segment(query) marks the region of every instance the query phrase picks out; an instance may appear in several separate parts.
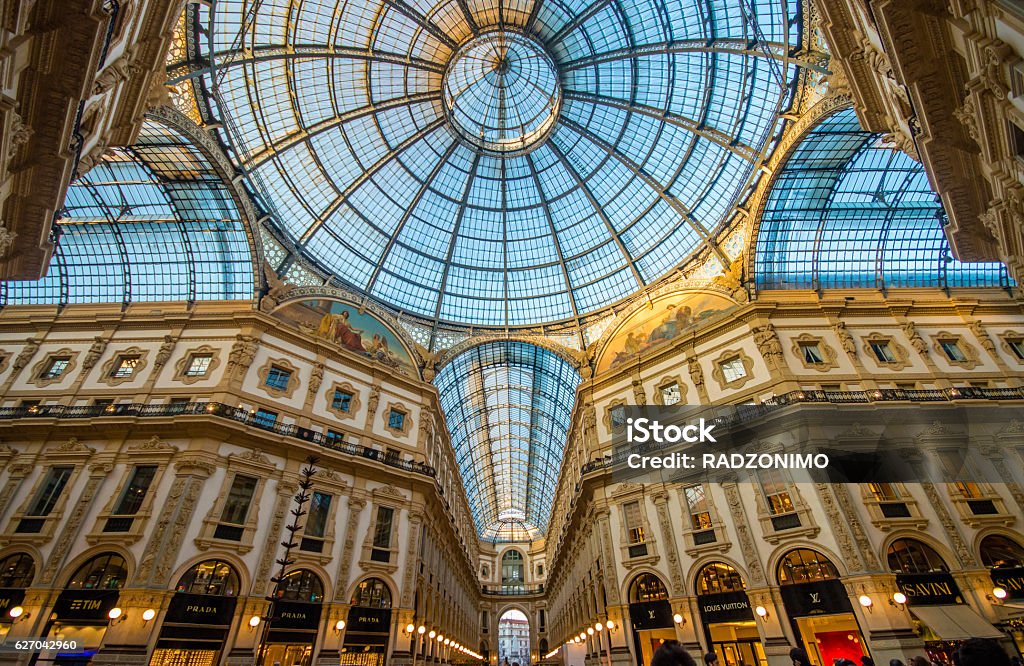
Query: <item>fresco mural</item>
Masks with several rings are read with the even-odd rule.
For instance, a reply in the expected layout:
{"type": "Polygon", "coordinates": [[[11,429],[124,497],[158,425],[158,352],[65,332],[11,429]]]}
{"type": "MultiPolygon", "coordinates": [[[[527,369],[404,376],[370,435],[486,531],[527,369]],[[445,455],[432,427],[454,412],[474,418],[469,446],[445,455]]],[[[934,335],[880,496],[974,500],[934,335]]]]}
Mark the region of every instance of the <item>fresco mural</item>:
{"type": "Polygon", "coordinates": [[[708,318],[738,307],[735,302],[723,296],[705,292],[689,292],[681,294],[674,294],[654,301],[652,308],[644,308],[633,314],[613,333],[597,366],[599,372],[612,368],[633,359],[638,355],[668,342],[682,334],[697,327],[708,318]]]}
{"type": "Polygon", "coordinates": [[[409,352],[394,333],[380,321],[368,313],[360,314],[357,306],[343,302],[327,299],[308,299],[289,304],[275,311],[274,316],[306,333],[336,344],[347,350],[361,354],[404,373],[414,375],[415,366],[409,352]]]}

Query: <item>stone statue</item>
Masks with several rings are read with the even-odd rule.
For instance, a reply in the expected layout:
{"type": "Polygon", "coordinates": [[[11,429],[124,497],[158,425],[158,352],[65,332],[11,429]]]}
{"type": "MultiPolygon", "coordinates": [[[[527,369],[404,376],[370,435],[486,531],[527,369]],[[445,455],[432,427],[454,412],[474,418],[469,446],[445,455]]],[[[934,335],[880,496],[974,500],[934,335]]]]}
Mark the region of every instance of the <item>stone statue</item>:
{"type": "Polygon", "coordinates": [[[918,334],[914,325],[912,322],[908,322],[903,325],[904,334],[906,334],[911,344],[920,355],[927,355],[927,344],[923,338],[918,334]]]}
{"type": "Polygon", "coordinates": [[[635,403],[639,406],[643,406],[647,404],[647,398],[642,384],[640,380],[632,380],[632,387],[635,403]]]}
{"type": "Polygon", "coordinates": [[[688,369],[691,380],[696,388],[700,391],[703,390],[704,382],[703,372],[702,371],[698,359],[694,357],[688,359],[688,369]]]}
{"type": "Polygon", "coordinates": [[[269,263],[265,261],[263,265],[264,275],[267,283],[268,291],[260,300],[259,308],[263,312],[268,313],[275,309],[281,301],[286,293],[294,289],[294,285],[281,280],[269,263]]]}
{"type": "Polygon", "coordinates": [[[851,358],[855,358],[857,353],[855,340],[846,327],[845,322],[840,321],[835,324],[834,329],[839,339],[841,345],[844,350],[851,358]]]}
{"type": "Polygon", "coordinates": [[[773,325],[769,323],[765,325],[753,328],[755,342],[760,353],[766,361],[773,361],[780,365],[783,361],[783,349],[773,325]]]}
{"type": "Polygon", "coordinates": [[[26,341],[26,345],[15,359],[12,365],[14,373],[16,373],[25,367],[38,350],[42,340],[35,338],[31,338],[26,341]]]}
{"type": "Polygon", "coordinates": [[[984,349],[991,355],[996,356],[996,346],[990,335],[987,332],[979,321],[973,321],[968,324],[969,328],[978,340],[984,349]]]}
{"type": "Polygon", "coordinates": [[[308,395],[313,396],[317,393],[322,383],[324,372],[324,365],[321,363],[317,363],[312,367],[308,389],[308,395]]]}
{"type": "Polygon", "coordinates": [[[164,341],[155,356],[154,363],[154,369],[161,369],[171,357],[175,344],[175,339],[170,335],[164,335],[164,341]]]}
{"type": "Polygon", "coordinates": [[[258,346],[258,341],[255,337],[248,335],[238,335],[234,344],[229,354],[227,369],[229,374],[234,373],[241,369],[249,367],[254,360],[258,346]]]}
{"type": "Polygon", "coordinates": [[[82,366],[84,370],[88,370],[95,366],[99,359],[102,355],[107,345],[107,341],[98,335],[95,339],[93,343],[85,355],[83,361],[82,366]]]}

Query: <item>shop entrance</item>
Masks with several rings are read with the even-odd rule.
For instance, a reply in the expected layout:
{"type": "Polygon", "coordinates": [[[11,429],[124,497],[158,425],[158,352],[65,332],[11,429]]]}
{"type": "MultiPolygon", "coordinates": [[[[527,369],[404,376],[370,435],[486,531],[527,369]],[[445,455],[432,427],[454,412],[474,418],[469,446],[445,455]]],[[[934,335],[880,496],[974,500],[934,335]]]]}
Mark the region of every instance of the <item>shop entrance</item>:
{"type": "Polygon", "coordinates": [[[777,572],[781,596],[795,635],[815,666],[830,666],[836,658],[848,659],[859,664],[861,656],[870,656],[847,593],[834,564],[821,553],[808,549],[798,549],[788,552],[779,564],[777,572]]]}
{"type": "Polygon", "coordinates": [[[310,666],[319,629],[324,592],[323,583],[317,574],[304,568],[288,573],[278,585],[273,605],[273,613],[268,623],[265,649],[263,653],[262,666],[310,666]]]}
{"type": "Polygon", "coordinates": [[[698,574],[696,588],[699,610],[706,643],[710,652],[717,653],[721,666],[767,666],[767,659],[755,619],[745,589],[745,583],[737,570],[726,563],[716,562],[705,566],[698,574]]]}
{"type": "Polygon", "coordinates": [[[150,666],[213,666],[218,663],[234,617],[239,587],[239,578],[234,568],[225,561],[208,560],[191,567],[179,580],[164,619],[150,666]]]}
{"type": "Polygon", "coordinates": [[[629,609],[635,655],[638,666],[645,666],[650,663],[653,653],[666,640],[676,638],[672,617],[672,612],[667,591],[661,580],[653,574],[641,574],[631,584],[629,594],[630,603],[629,609]]]}
{"type": "Polygon", "coordinates": [[[982,562],[989,569],[994,588],[1001,588],[1006,594],[1005,598],[1011,602],[1003,609],[1017,607],[1012,611],[1006,611],[997,626],[1010,636],[1018,656],[1024,656],[1024,615],[1019,609],[1024,602],[1024,546],[1006,536],[994,534],[985,537],[980,544],[980,551],[982,562]]]}
{"type": "Polygon", "coordinates": [[[369,578],[358,585],[354,594],[346,625],[346,631],[341,652],[340,665],[345,666],[381,666],[385,664],[391,627],[391,609],[392,599],[390,590],[383,580],[376,578],[369,578]]]}
{"type": "Polygon", "coordinates": [[[26,553],[15,553],[0,560],[0,641],[4,641],[17,614],[19,618],[24,612],[23,608],[20,612],[13,609],[19,608],[24,600],[26,589],[31,586],[35,573],[34,559],[26,553]]]}

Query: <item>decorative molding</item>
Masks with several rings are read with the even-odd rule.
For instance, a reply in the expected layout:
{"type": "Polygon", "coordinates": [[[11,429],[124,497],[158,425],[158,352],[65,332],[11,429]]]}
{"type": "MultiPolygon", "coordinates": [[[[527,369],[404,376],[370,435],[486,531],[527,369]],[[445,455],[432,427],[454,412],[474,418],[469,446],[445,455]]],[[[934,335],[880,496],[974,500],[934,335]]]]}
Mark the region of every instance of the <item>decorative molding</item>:
{"type": "Polygon", "coordinates": [[[132,453],[153,453],[172,454],[178,451],[178,448],[164,441],[157,435],[153,435],[150,439],[142,443],[130,445],[127,450],[132,453]]]}
{"type": "Polygon", "coordinates": [[[616,432],[625,426],[613,427],[611,416],[613,410],[619,407],[625,408],[629,406],[625,400],[621,399],[614,399],[605,407],[605,411],[602,420],[607,432],[612,433],[616,432]]]}
{"type": "Polygon", "coordinates": [[[26,383],[40,388],[44,388],[53,384],[58,384],[62,382],[71,375],[77,364],[77,359],[80,352],[65,348],[47,353],[45,357],[35,364],[32,368],[30,377],[26,383]],[[41,376],[53,359],[59,357],[69,357],[69,361],[67,366],[63,372],[57,377],[53,378],[45,378],[41,376]]]}
{"type": "Polygon", "coordinates": [[[879,368],[900,371],[911,365],[909,354],[906,348],[897,342],[892,335],[874,332],[862,338],[862,348],[865,355],[873,360],[879,368]],[[893,355],[895,361],[889,362],[882,362],[876,355],[871,347],[872,343],[886,343],[893,355]]]}
{"type": "Polygon", "coordinates": [[[655,394],[653,400],[654,404],[665,406],[663,393],[663,389],[670,387],[674,384],[678,389],[680,395],[679,399],[675,404],[686,404],[689,387],[682,379],[679,375],[671,375],[662,378],[655,386],[655,394]]]}
{"type": "Polygon", "coordinates": [[[105,479],[105,474],[98,470],[91,473],[84,487],[67,518],[61,527],[57,540],[47,559],[40,576],[38,583],[44,585],[51,585],[54,581],[58,572],[62,567],[66,557],[77,537],[82,524],[91,507],[98,488],[105,479]]]}
{"type": "Polygon", "coordinates": [[[738,486],[734,480],[722,482],[721,487],[725,495],[739,543],[740,548],[749,577],[749,586],[754,588],[766,585],[766,578],[747,518],[747,513],[743,505],[738,486]]]}
{"type": "Polygon", "coordinates": [[[413,426],[412,411],[401,402],[389,402],[384,411],[384,428],[397,437],[405,437],[411,430],[413,426]],[[401,428],[392,428],[390,425],[390,416],[392,411],[402,413],[404,417],[401,428]]]}
{"type": "Polygon", "coordinates": [[[94,367],[104,352],[108,344],[108,340],[100,336],[96,336],[88,351],[86,352],[82,362],[82,366],[84,370],[89,370],[94,367]]]}
{"type": "Polygon", "coordinates": [[[258,388],[274,398],[290,399],[300,384],[299,369],[288,360],[284,358],[268,358],[262,366],[257,370],[258,388]],[[289,373],[287,384],[284,388],[280,388],[267,385],[267,380],[272,367],[277,367],[289,373]]]}
{"type": "Polygon", "coordinates": [[[162,509],[156,523],[150,532],[151,536],[143,552],[138,569],[134,577],[135,583],[147,587],[152,586],[166,589],[171,566],[176,560],[185,536],[191,524],[193,515],[205,478],[189,474],[190,469],[201,469],[201,462],[193,459],[183,467],[182,462],[177,463],[178,473],[163,504],[162,509]]]}
{"type": "Polygon", "coordinates": [[[49,450],[48,455],[52,457],[53,454],[79,454],[89,456],[95,453],[95,449],[88,447],[83,444],[76,437],[72,437],[63,443],[49,450]]]}
{"type": "Polygon", "coordinates": [[[110,386],[117,386],[121,384],[133,382],[140,377],[142,370],[146,367],[147,363],[148,350],[133,346],[116,352],[112,357],[105,362],[101,368],[97,381],[110,386]],[[138,356],[138,362],[130,374],[124,377],[116,377],[112,375],[116,371],[119,361],[125,357],[131,356],[138,356]]]}
{"type": "Polygon", "coordinates": [[[154,359],[154,370],[161,370],[171,357],[177,340],[171,335],[164,335],[164,340],[157,352],[154,359]]]}
{"type": "Polygon", "coordinates": [[[1010,343],[1014,341],[1019,341],[1024,344],[1024,333],[1023,333],[1013,330],[1005,332],[999,336],[1003,350],[1005,351],[1008,357],[1015,361],[1019,365],[1024,366],[1024,359],[1020,358],[1013,350],[1010,343]]]}
{"type": "Polygon", "coordinates": [[[942,331],[932,336],[933,348],[939,356],[949,364],[967,370],[973,369],[981,364],[977,349],[966,341],[962,335],[942,331]],[[965,358],[960,361],[951,359],[945,352],[941,344],[943,342],[954,342],[965,358]]]}
{"type": "Polygon", "coordinates": [[[292,479],[280,481],[277,488],[277,496],[272,519],[267,532],[267,542],[261,553],[254,580],[252,592],[257,595],[265,595],[270,594],[270,570],[278,554],[278,547],[285,518],[288,513],[288,509],[298,488],[297,482],[292,479]]]}
{"type": "Polygon", "coordinates": [[[719,384],[720,388],[724,390],[733,389],[739,389],[754,379],[753,364],[753,360],[741,349],[729,349],[722,352],[713,362],[712,378],[719,384]],[[726,381],[722,368],[722,364],[735,359],[739,359],[743,366],[745,372],[744,376],[731,381],[726,381]]]}
{"type": "Polygon", "coordinates": [[[813,335],[805,333],[797,337],[793,338],[791,350],[805,369],[821,372],[827,372],[838,368],[837,353],[835,349],[825,341],[823,337],[813,335]],[[822,358],[822,363],[809,363],[806,359],[803,350],[803,346],[809,344],[816,344],[822,358]]]}
{"type": "Polygon", "coordinates": [[[214,369],[218,367],[220,363],[220,356],[221,350],[208,345],[201,345],[201,346],[188,349],[185,353],[175,364],[175,372],[172,379],[183,384],[190,385],[210,377],[214,369]],[[212,357],[205,373],[201,375],[190,376],[186,374],[191,364],[192,358],[197,355],[204,355],[208,354],[212,357]]]}
{"type": "Polygon", "coordinates": [[[777,333],[773,324],[769,323],[752,328],[753,337],[759,352],[767,364],[772,365],[780,369],[784,367],[784,354],[782,346],[777,333]]]}
{"type": "Polygon", "coordinates": [[[347,382],[339,382],[335,381],[331,386],[327,393],[326,410],[341,420],[353,419],[360,406],[359,392],[353,385],[347,382]],[[349,409],[345,411],[338,409],[333,406],[335,392],[340,390],[352,396],[350,402],[349,409]]]}
{"type": "Polygon", "coordinates": [[[232,378],[244,373],[250,367],[254,360],[259,346],[259,341],[256,337],[243,334],[239,334],[229,353],[227,365],[227,374],[232,378]]]}

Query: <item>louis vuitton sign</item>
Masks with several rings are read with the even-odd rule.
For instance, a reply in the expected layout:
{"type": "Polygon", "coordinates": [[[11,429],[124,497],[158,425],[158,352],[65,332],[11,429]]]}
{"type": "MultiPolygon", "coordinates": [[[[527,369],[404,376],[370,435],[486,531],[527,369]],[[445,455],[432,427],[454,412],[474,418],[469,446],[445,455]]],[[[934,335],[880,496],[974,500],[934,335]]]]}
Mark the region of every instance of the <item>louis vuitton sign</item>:
{"type": "Polygon", "coordinates": [[[810,615],[844,613],[853,611],[849,597],[841,581],[837,580],[826,580],[808,583],[785,585],[780,588],[780,593],[785,607],[790,617],[801,617],[810,615]]]}

